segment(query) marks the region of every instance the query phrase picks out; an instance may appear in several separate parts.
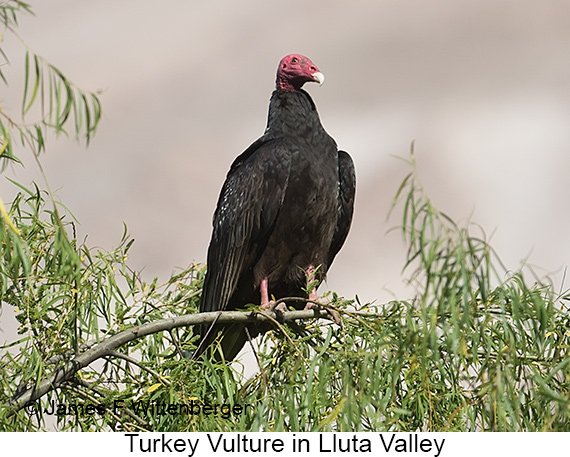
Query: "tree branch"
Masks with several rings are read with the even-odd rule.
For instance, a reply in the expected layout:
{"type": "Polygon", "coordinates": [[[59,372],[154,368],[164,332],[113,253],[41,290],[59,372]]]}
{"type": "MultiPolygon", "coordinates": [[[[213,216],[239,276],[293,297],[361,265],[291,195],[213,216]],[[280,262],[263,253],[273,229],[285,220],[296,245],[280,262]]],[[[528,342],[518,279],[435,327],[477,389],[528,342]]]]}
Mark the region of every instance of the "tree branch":
{"type": "MultiPolygon", "coordinates": [[[[100,358],[114,355],[117,348],[133,340],[159,332],[176,328],[216,322],[221,323],[284,322],[302,319],[324,318],[330,320],[331,316],[326,310],[316,309],[298,311],[288,311],[283,313],[248,311],[224,311],[193,314],[164,319],[130,328],[105,339],[100,343],[79,354],[56,371],[51,376],[40,381],[33,387],[28,389],[5,405],[12,410],[8,412],[9,417],[14,414],[28,403],[36,400],[72,378],[78,371],[100,358]]],[[[368,312],[361,314],[370,315],[375,315],[368,312]]]]}

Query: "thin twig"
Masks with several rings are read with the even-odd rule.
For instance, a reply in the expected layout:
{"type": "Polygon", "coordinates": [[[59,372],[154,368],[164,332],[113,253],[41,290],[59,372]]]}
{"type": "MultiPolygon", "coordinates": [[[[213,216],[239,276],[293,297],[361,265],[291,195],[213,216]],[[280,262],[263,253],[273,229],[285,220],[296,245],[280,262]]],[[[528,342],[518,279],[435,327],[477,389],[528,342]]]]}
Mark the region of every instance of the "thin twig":
{"type": "MultiPolygon", "coordinates": [[[[301,358],[307,365],[307,366],[311,366],[310,365],[296,345],[295,343],[282,326],[280,322],[275,318],[269,315],[270,314],[276,314],[274,313],[267,313],[264,311],[260,311],[260,314],[267,317],[270,321],[274,323],[277,327],[283,334],[301,358]]],[[[284,313],[279,313],[282,314],[284,313]]]]}
{"type": "Polygon", "coordinates": [[[141,369],[148,372],[155,377],[162,383],[169,387],[172,385],[166,378],[150,368],[142,364],[135,359],[125,354],[121,353],[117,351],[112,351],[108,356],[113,356],[124,360],[139,367],[141,369]]]}
{"type": "Polygon", "coordinates": [[[310,319],[321,318],[330,319],[330,315],[326,312],[316,309],[304,311],[291,311],[282,313],[278,316],[272,312],[261,313],[253,311],[234,311],[199,313],[170,318],[148,323],[130,328],[105,339],[98,344],[78,355],[57,370],[50,376],[40,381],[33,387],[24,392],[16,398],[7,403],[7,407],[12,408],[8,413],[9,417],[24,407],[27,403],[37,400],[47,393],[57,388],[64,382],[70,379],[80,370],[98,359],[112,355],[117,348],[131,341],[148,335],[181,327],[217,322],[223,323],[276,322],[278,318],[282,322],[291,321],[299,319],[310,319]]]}
{"type": "MultiPolygon", "coordinates": [[[[84,390],[78,389],[71,384],[66,382],[65,388],[70,390],[85,398],[90,401],[94,404],[100,404],[98,400],[94,397],[90,395],[84,390]]],[[[139,424],[137,428],[142,431],[150,431],[143,427],[149,428],[148,424],[144,420],[134,413],[127,408],[122,408],[126,415],[138,422],[139,424]]],[[[126,427],[128,426],[122,421],[120,417],[116,415],[113,411],[106,406],[102,405],[105,409],[105,411],[119,423],[126,427]]],[[[78,382],[82,387],[86,387],[97,393],[100,393],[87,383],[83,382],[78,382]]]]}

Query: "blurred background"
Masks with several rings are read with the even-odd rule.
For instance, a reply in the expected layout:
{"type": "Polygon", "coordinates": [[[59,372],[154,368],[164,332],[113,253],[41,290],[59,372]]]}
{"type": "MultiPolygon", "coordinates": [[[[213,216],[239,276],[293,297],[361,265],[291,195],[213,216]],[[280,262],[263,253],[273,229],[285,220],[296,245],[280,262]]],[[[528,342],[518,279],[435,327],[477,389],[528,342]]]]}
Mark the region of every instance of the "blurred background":
{"type": "MultiPolygon", "coordinates": [[[[29,46],[63,71],[75,83],[85,90],[102,91],[103,119],[89,149],[64,136],[48,143],[47,153],[40,158],[51,187],[79,220],[78,238],[87,237],[87,244],[109,250],[119,244],[125,222],[136,241],[130,252],[130,264],[150,280],[154,275],[164,279],[178,267],[205,262],[213,212],[221,186],[232,160],[263,133],[278,61],[288,53],[307,54],[327,77],[324,86],[306,85],[320,112],[322,123],[341,148],[350,152],[357,167],[357,199],[352,230],[328,277],[327,287],[350,299],[357,294],[362,302],[409,298],[401,274],[406,256],[400,233],[388,230],[401,222],[399,212],[386,220],[394,194],[410,167],[393,156],[407,157],[413,140],[421,179],[436,206],[460,222],[471,220],[482,225],[507,268],[517,269],[523,261],[539,266],[538,274],[551,274],[560,287],[570,252],[569,180],[570,158],[570,3],[564,0],[460,1],[362,0],[357,3],[337,0],[289,1],[245,0],[138,2],[54,0],[30,2],[37,16],[21,15],[19,32],[29,46]]],[[[7,33],[2,46],[10,59],[5,71],[11,87],[0,96],[4,109],[15,115],[20,112],[24,47],[7,33]]],[[[43,180],[29,152],[22,154],[27,167],[12,166],[3,174],[24,183],[43,180]]],[[[10,309],[1,309],[0,342],[12,339],[14,323],[10,309]]],[[[2,176],[0,194],[9,203],[16,189],[2,176]]]]}

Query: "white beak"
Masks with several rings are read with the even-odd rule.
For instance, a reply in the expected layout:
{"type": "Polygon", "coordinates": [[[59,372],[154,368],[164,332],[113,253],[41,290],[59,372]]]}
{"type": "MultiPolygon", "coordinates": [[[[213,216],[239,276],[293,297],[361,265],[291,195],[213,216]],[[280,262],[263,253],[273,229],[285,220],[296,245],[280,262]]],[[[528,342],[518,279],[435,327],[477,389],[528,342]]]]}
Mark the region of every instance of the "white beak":
{"type": "Polygon", "coordinates": [[[318,83],[319,85],[319,86],[323,84],[325,80],[325,78],[324,74],[320,72],[317,72],[312,75],[314,81],[318,83]]]}

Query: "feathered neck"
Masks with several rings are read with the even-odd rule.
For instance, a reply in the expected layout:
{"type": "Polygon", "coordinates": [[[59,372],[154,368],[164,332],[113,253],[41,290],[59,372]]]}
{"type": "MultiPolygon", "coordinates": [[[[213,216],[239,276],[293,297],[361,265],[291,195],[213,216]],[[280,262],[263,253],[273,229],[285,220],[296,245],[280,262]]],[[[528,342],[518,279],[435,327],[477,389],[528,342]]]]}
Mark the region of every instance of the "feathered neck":
{"type": "Polygon", "coordinates": [[[266,133],[270,131],[277,131],[285,133],[299,133],[316,128],[322,128],[316,107],[312,99],[308,93],[303,90],[293,91],[284,91],[279,89],[274,91],[270,100],[266,133]]]}

